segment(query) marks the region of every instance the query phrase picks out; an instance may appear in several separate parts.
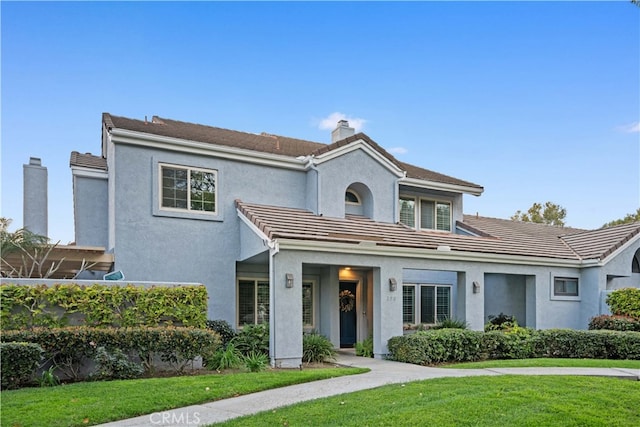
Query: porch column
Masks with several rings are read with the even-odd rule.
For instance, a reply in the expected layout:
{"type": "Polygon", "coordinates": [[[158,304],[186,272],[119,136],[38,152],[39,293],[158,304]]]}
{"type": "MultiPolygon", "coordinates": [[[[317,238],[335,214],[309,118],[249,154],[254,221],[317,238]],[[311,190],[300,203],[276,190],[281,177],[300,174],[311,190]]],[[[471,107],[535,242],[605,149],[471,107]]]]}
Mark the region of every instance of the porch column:
{"type": "Polygon", "coordinates": [[[402,279],[403,275],[402,268],[389,268],[382,267],[373,269],[373,344],[374,358],[380,359],[385,358],[388,353],[387,343],[390,338],[395,336],[399,336],[403,334],[402,310],[402,279]],[[395,282],[395,289],[392,290],[390,282],[392,278],[395,282]]]}
{"type": "Polygon", "coordinates": [[[291,253],[280,252],[270,256],[270,308],[269,312],[270,324],[270,356],[272,366],[280,368],[297,368],[301,367],[303,350],[302,341],[303,336],[302,313],[302,265],[291,253]]]}
{"type": "Polygon", "coordinates": [[[480,331],[484,330],[485,319],[484,308],[484,272],[475,269],[462,272],[458,272],[457,289],[457,314],[461,317],[468,323],[470,329],[480,331]]]}

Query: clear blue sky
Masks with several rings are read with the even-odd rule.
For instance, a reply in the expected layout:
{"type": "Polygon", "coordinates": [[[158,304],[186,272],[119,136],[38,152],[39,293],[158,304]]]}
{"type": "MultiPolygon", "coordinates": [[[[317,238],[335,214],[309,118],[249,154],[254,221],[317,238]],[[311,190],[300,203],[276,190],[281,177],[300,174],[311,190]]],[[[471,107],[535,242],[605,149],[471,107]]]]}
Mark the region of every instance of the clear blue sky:
{"type": "Polygon", "coordinates": [[[538,202],[552,201],[567,208],[567,225],[595,229],[640,207],[640,9],[627,2],[555,2],[265,3],[128,3],[17,3],[1,1],[2,200],[1,215],[14,220],[12,229],[22,225],[22,168],[31,156],[40,157],[49,172],[49,233],[52,240],[73,241],[72,183],[69,160],[71,150],[100,154],[101,112],[141,119],[152,115],[250,132],[266,132],[322,142],[330,139],[325,118],[333,125],[341,114],[403,161],[484,185],[485,193],[481,197],[465,196],[465,213],[505,218],[538,202]]]}

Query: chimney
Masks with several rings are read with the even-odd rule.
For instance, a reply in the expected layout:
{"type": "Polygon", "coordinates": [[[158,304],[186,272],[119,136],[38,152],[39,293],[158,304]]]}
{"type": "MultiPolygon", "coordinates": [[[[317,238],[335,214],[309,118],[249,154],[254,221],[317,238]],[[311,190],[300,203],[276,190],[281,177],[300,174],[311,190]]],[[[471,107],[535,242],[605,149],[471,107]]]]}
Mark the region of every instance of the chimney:
{"type": "Polygon", "coordinates": [[[342,140],[346,138],[355,134],[355,129],[349,126],[347,119],[338,121],[336,129],[333,130],[331,134],[332,138],[332,143],[342,140]]]}
{"type": "Polygon", "coordinates": [[[47,168],[42,166],[40,158],[31,157],[28,164],[23,165],[23,227],[38,235],[48,236],[48,177],[47,168]]]}

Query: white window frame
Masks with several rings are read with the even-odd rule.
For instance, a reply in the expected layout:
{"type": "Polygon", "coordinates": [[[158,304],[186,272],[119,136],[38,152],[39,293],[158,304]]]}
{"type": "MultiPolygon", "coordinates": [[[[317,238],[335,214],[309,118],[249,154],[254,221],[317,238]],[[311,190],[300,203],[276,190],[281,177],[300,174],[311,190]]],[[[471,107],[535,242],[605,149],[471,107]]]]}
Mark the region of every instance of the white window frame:
{"type": "Polygon", "coordinates": [[[422,230],[450,233],[453,228],[453,205],[452,201],[426,197],[419,197],[400,195],[398,203],[399,209],[398,211],[400,216],[402,200],[412,201],[414,205],[414,222],[413,226],[406,224],[399,218],[399,222],[404,224],[411,228],[422,230]],[[426,228],[422,226],[422,201],[433,202],[434,206],[433,216],[434,220],[434,228],[426,228]],[[438,229],[437,213],[439,204],[448,205],[449,209],[449,219],[448,223],[449,227],[448,229],[438,229]]]}
{"type": "Polygon", "coordinates": [[[435,325],[438,321],[438,288],[449,288],[449,297],[448,312],[445,316],[445,318],[451,318],[453,305],[452,301],[453,293],[453,286],[448,284],[416,283],[403,283],[403,302],[402,306],[403,314],[403,323],[411,325],[425,324],[426,325],[435,325]],[[421,313],[422,289],[424,287],[434,287],[434,317],[435,323],[422,322],[421,313]],[[413,309],[413,317],[414,323],[410,323],[404,322],[404,291],[405,287],[409,287],[413,288],[413,296],[414,300],[413,309]]]}
{"type": "Polygon", "coordinates": [[[580,282],[578,277],[572,276],[551,276],[550,289],[551,299],[554,300],[577,301],[581,300],[580,286],[580,282]],[[575,282],[577,291],[575,295],[567,293],[556,293],[556,281],[568,281],[575,282]]]}
{"type": "Polygon", "coordinates": [[[159,211],[186,213],[199,215],[214,216],[218,216],[218,206],[219,202],[218,193],[218,171],[214,169],[209,169],[197,167],[192,167],[160,162],[158,162],[158,177],[157,181],[158,189],[158,197],[157,202],[159,211]],[[176,208],[163,206],[163,168],[176,169],[187,171],[187,208],[176,208]],[[214,211],[209,211],[191,209],[191,190],[190,185],[192,172],[196,172],[209,173],[214,175],[215,184],[214,191],[214,211]]]}
{"type": "MultiPolygon", "coordinates": [[[[236,281],[236,323],[237,329],[242,329],[246,325],[252,323],[241,323],[240,318],[240,282],[253,282],[254,286],[253,319],[253,324],[269,324],[269,316],[267,313],[267,320],[261,323],[258,323],[258,283],[265,283],[269,284],[268,278],[244,277],[238,277],[236,281]]],[[[270,293],[270,285],[268,285],[269,291],[270,293]]],[[[271,309],[269,305],[269,314],[271,309]]]]}
{"type": "Polygon", "coordinates": [[[317,280],[313,279],[308,279],[303,277],[302,284],[303,285],[302,292],[302,297],[304,299],[305,285],[310,285],[311,291],[311,323],[304,323],[304,305],[303,303],[302,311],[303,317],[302,319],[303,329],[310,331],[316,329],[317,319],[317,300],[318,302],[317,294],[318,296],[317,280]]]}

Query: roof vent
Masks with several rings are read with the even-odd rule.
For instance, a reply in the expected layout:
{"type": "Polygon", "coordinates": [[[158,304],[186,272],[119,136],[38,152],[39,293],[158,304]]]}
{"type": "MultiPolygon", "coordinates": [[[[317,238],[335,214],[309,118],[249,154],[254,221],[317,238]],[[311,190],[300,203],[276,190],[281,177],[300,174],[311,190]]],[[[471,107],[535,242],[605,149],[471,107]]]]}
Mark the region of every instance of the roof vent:
{"type": "Polygon", "coordinates": [[[451,247],[446,245],[439,245],[437,248],[438,251],[443,251],[447,252],[451,251],[451,247]]]}

